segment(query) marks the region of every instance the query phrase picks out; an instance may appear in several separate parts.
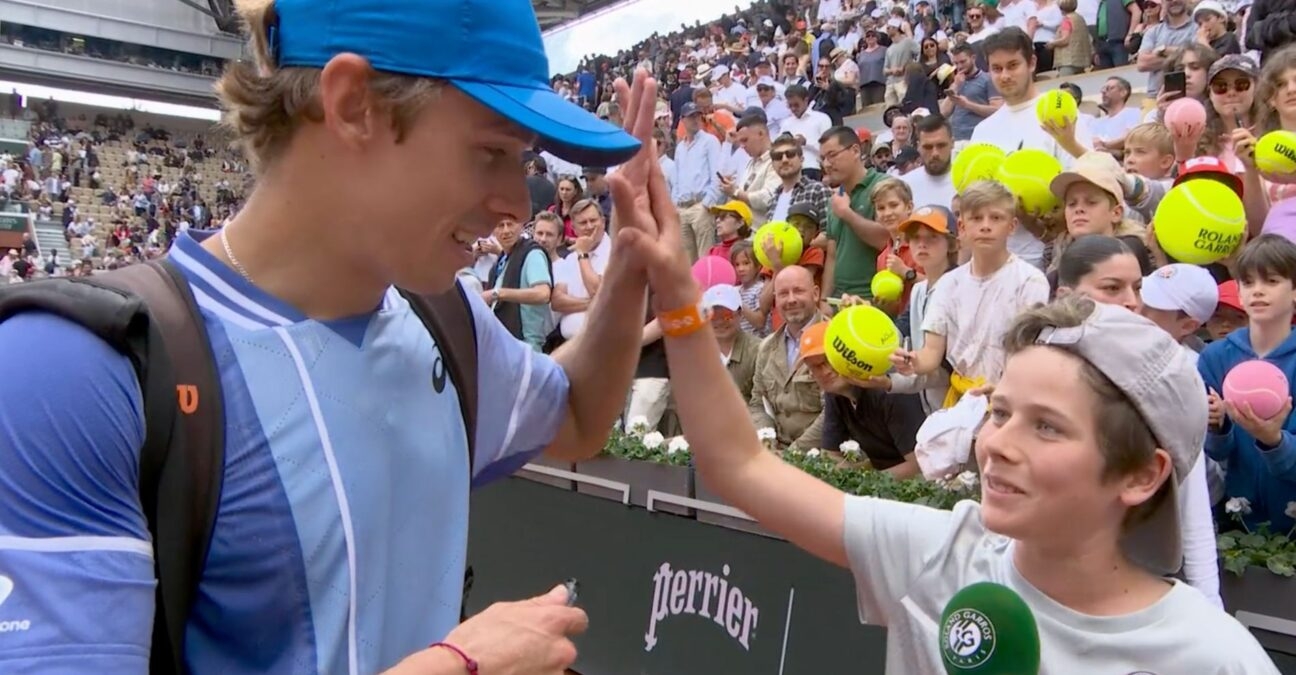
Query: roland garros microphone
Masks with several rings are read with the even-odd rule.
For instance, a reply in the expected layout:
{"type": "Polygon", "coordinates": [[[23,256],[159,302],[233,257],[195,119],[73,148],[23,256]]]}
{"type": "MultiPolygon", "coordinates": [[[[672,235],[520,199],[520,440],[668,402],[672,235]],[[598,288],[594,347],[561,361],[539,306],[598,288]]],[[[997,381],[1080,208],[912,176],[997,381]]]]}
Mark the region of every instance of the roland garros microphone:
{"type": "Polygon", "coordinates": [[[940,648],[945,672],[950,675],[1038,675],[1041,657],[1037,624],[1029,607],[1017,593],[1005,586],[996,583],[982,582],[962,588],[946,605],[941,617],[940,648]]]}

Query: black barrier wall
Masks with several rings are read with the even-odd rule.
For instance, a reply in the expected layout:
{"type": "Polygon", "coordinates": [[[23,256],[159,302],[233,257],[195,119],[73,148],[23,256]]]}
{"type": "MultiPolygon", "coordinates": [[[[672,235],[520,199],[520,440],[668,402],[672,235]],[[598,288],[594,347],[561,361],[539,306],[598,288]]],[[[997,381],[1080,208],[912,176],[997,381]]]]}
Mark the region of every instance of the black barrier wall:
{"type": "MultiPolygon", "coordinates": [[[[494,602],[534,596],[573,576],[581,581],[580,604],[590,613],[590,631],[576,641],[581,654],[575,669],[583,675],[882,675],[884,671],[885,629],[859,624],[850,573],[805,554],[782,540],[761,536],[517,478],[510,478],[473,493],[469,555],[476,576],[468,605],[470,615],[494,602]]],[[[1284,652],[1284,636],[1258,629],[1250,623],[1284,675],[1296,675],[1296,659],[1284,652]]],[[[1285,603],[1253,604],[1270,621],[1287,614],[1285,603]]],[[[1262,576],[1260,587],[1285,598],[1287,580],[1262,576]]],[[[1225,576],[1226,585],[1240,580],[1225,576]]]]}
{"type": "Polygon", "coordinates": [[[494,602],[533,596],[572,576],[580,580],[580,604],[590,614],[591,630],[576,642],[581,655],[575,669],[586,675],[780,675],[838,673],[881,675],[884,670],[885,630],[859,624],[849,572],[820,561],[779,540],[747,534],[664,513],[656,513],[518,479],[507,479],[473,494],[469,558],[476,576],[469,600],[470,614],[494,602]]]}

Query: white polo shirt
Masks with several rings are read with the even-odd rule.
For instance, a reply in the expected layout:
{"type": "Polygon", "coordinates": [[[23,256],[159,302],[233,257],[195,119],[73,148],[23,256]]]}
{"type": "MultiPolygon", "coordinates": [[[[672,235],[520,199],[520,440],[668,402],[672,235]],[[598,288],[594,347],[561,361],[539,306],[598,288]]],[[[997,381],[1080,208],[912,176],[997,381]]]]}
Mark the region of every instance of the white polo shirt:
{"type": "MultiPolygon", "coordinates": [[[[576,298],[587,299],[591,297],[581,276],[579,261],[576,253],[572,252],[567,257],[553,263],[553,274],[555,286],[565,283],[567,293],[576,298]]],[[[605,274],[611,250],[611,238],[605,233],[596,249],[590,253],[590,263],[599,275],[605,274]]],[[[571,339],[577,335],[582,328],[585,320],[586,311],[560,315],[559,324],[562,336],[566,339],[571,339]]]]}

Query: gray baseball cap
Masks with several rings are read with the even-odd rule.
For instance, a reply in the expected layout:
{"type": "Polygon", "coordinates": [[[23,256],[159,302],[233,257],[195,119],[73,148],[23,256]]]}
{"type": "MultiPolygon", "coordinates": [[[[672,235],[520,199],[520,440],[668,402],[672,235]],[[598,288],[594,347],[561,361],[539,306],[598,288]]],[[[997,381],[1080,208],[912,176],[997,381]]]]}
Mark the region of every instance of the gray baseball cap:
{"type": "Polygon", "coordinates": [[[1183,556],[1179,507],[1179,489],[1199,460],[1207,430],[1208,408],[1205,384],[1198,373],[1193,357],[1167,334],[1150,321],[1120,306],[1095,303],[1094,311],[1079,326],[1045,328],[1036,339],[1036,344],[1053,346],[1080,356],[1104,374],[1137,408],[1161,447],[1169,453],[1173,466],[1169,494],[1143,520],[1130,524],[1122,536],[1121,547],[1131,559],[1157,574],[1170,575],[1181,569],[1183,556]]]}

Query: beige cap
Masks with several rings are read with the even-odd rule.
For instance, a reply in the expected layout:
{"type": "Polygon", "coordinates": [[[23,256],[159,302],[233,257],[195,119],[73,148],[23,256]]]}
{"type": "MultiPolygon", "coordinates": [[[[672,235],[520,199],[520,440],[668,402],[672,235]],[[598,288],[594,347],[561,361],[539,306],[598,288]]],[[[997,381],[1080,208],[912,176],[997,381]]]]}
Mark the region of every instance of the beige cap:
{"type": "Polygon", "coordinates": [[[1107,153],[1092,151],[1084,154],[1077,160],[1071,170],[1061,173],[1050,182],[1050,190],[1060,200],[1064,201],[1067,189],[1077,183],[1090,183],[1110,194],[1119,204],[1124,202],[1123,190],[1121,186],[1121,176],[1117,173],[1123,171],[1107,153]]]}

